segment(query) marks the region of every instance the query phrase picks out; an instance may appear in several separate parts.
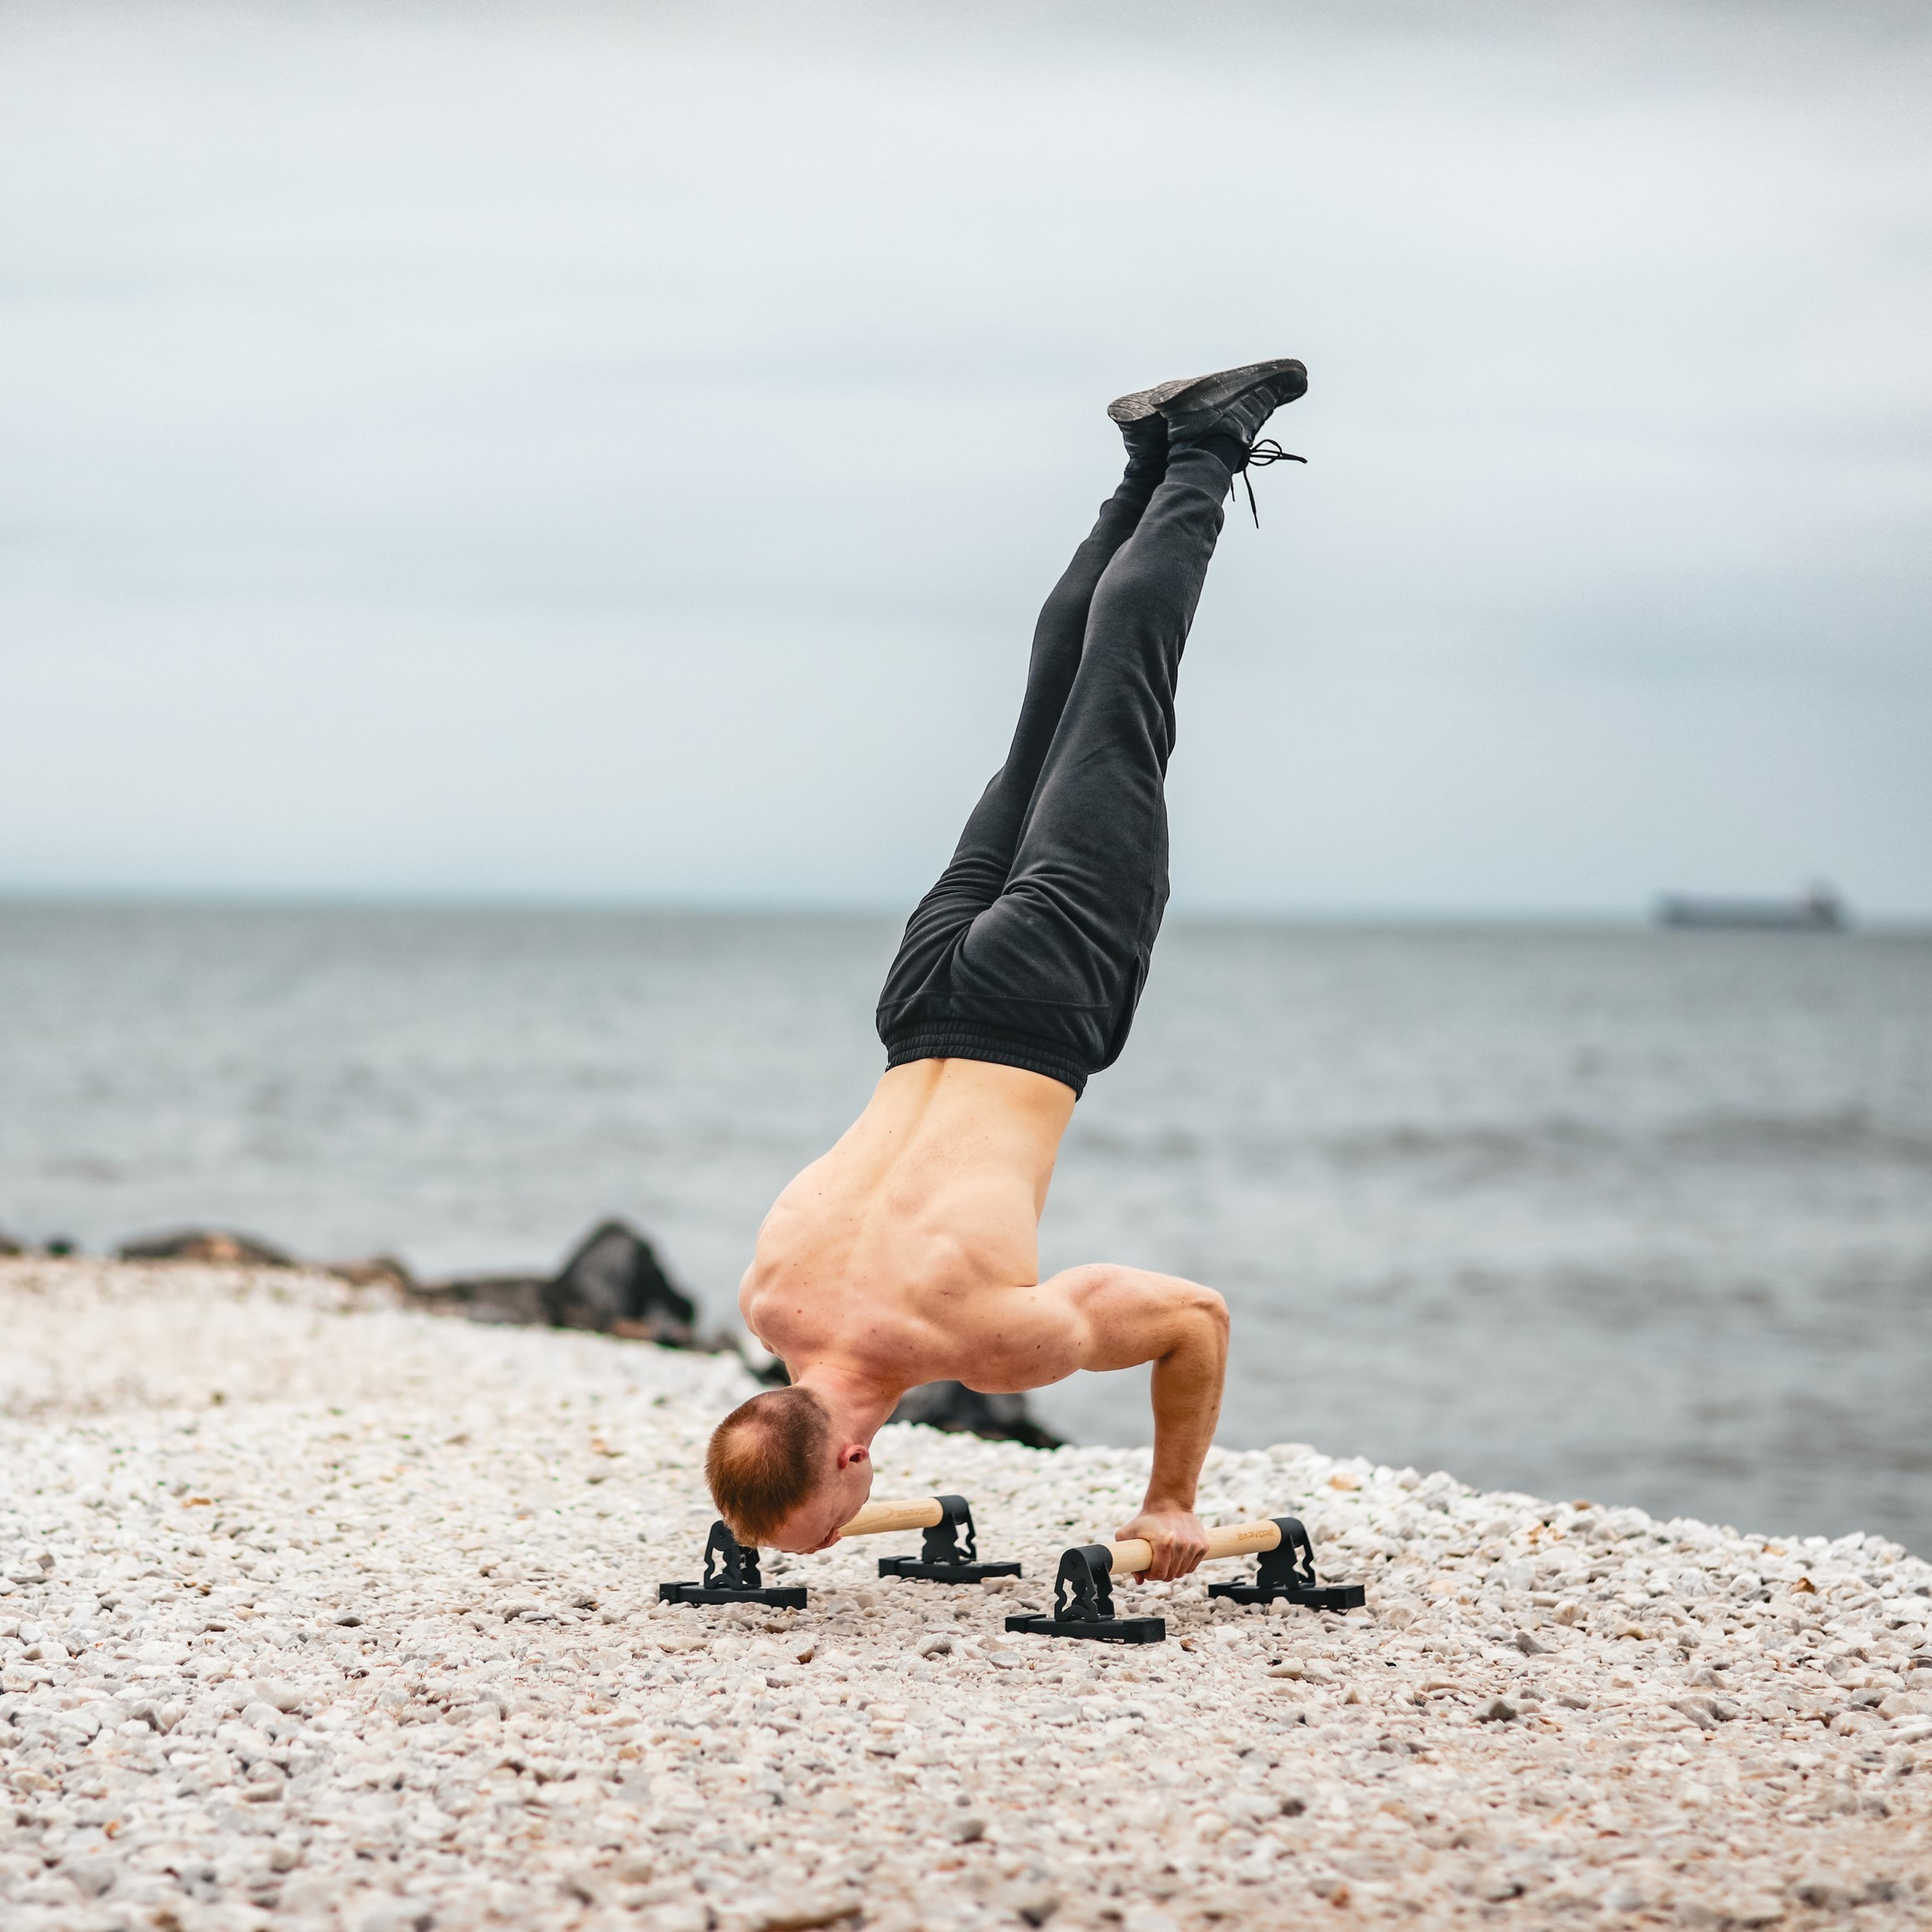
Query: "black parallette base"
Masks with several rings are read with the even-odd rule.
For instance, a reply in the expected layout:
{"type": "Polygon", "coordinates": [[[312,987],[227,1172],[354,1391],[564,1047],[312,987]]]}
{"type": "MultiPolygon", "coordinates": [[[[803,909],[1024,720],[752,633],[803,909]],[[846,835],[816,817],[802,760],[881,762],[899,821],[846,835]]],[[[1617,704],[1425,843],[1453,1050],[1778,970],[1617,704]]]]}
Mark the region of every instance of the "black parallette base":
{"type": "Polygon", "coordinates": [[[972,1584],[986,1578],[1021,1577],[1022,1566],[1016,1561],[987,1562],[935,1563],[909,1557],[879,1558],[878,1574],[882,1578],[892,1577],[943,1583],[972,1584]]]}
{"type": "Polygon", "coordinates": [[[1061,1618],[1043,1614],[1009,1615],[1004,1627],[1010,1633],[1127,1643],[1153,1643],[1166,1641],[1165,1618],[1152,1617],[1086,1618],[1061,1618]]]}
{"type": "Polygon", "coordinates": [[[1279,1600],[1320,1611],[1343,1611],[1365,1606],[1366,1593],[1362,1585],[1322,1585],[1286,1588],[1254,1583],[1226,1583],[1208,1586],[1208,1598],[1220,1598],[1244,1604],[1263,1603],[1279,1600]]]}
{"type": "Polygon", "coordinates": [[[659,1602],[701,1604],[755,1603],[778,1608],[804,1608],[807,1603],[807,1589],[802,1586],[779,1587],[775,1586],[754,1587],[708,1586],[695,1582],[665,1582],[659,1583],[659,1602]]]}

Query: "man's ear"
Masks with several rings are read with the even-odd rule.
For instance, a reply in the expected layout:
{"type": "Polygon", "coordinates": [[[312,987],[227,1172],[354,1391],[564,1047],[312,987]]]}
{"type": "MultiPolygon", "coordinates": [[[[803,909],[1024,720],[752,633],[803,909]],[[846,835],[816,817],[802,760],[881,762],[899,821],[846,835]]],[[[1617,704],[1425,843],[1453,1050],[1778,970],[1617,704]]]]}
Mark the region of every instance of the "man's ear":
{"type": "Polygon", "coordinates": [[[865,1444],[848,1443],[840,1450],[836,1466],[838,1470],[842,1471],[856,1463],[864,1463],[869,1460],[869,1452],[865,1444]]]}

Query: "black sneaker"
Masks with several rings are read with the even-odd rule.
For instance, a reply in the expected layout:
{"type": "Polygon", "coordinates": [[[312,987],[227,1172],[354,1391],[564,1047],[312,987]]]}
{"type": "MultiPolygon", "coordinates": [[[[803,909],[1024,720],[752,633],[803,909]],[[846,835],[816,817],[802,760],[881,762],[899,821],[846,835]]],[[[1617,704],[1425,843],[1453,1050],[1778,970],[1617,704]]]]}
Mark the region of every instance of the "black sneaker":
{"type": "Polygon", "coordinates": [[[1307,387],[1306,367],[1297,359],[1282,359],[1214,373],[1178,384],[1165,384],[1132,398],[1123,398],[1115,408],[1145,399],[1166,420],[1170,444],[1200,442],[1212,437],[1227,437],[1247,451],[1274,410],[1302,396],[1307,387]]]}

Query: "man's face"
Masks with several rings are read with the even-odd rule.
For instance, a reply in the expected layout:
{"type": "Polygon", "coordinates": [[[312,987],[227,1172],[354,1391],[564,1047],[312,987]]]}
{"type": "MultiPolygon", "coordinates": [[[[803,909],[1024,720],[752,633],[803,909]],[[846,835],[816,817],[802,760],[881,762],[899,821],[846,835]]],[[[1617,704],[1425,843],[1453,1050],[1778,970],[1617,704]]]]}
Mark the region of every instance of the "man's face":
{"type": "Polygon", "coordinates": [[[810,1553],[827,1548],[838,1540],[839,1531],[865,1504],[871,1487],[872,1465],[862,1448],[841,1451],[833,1468],[815,1491],[774,1533],[770,1541],[779,1550],[791,1553],[810,1553]]]}

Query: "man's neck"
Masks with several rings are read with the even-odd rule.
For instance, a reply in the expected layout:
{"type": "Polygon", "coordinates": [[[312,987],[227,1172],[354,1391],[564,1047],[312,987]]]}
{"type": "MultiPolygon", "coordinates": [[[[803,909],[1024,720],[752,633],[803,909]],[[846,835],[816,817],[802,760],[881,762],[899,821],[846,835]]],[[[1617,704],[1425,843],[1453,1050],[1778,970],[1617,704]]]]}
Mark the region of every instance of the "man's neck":
{"type": "Polygon", "coordinates": [[[869,1444],[896,1407],[905,1389],[832,1362],[819,1362],[800,1369],[795,1385],[810,1389],[817,1395],[830,1413],[834,1433],[841,1439],[869,1444]]]}

